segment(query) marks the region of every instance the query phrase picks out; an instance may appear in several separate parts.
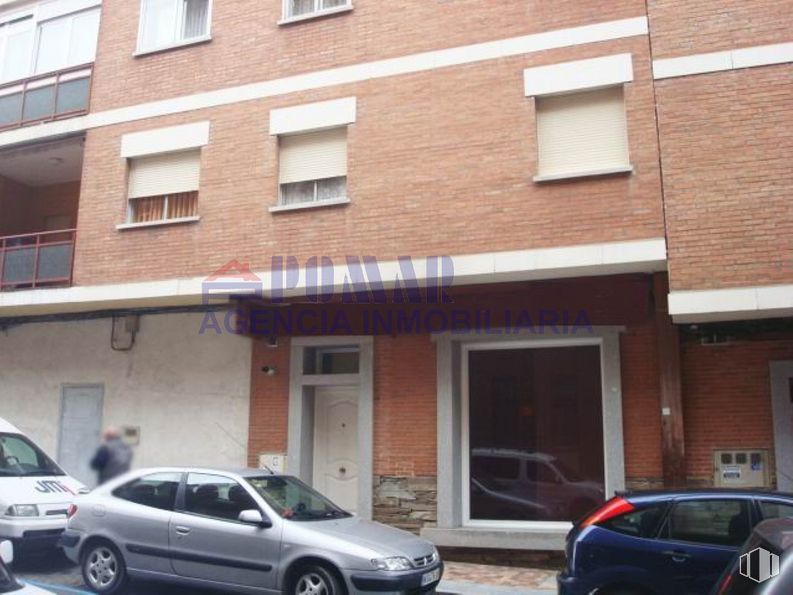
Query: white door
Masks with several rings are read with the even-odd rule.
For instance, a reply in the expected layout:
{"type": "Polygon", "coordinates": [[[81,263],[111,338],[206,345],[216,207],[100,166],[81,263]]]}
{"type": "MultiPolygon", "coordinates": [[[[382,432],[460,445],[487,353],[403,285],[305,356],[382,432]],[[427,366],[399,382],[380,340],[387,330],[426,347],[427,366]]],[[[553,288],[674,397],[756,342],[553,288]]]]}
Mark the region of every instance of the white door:
{"type": "Polygon", "coordinates": [[[97,484],[96,472],[90,468],[90,461],[100,443],[103,403],[103,387],[99,385],[88,385],[84,386],[67,386],[63,388],[58,461],[66,472],[91,488],[97,484]]]}
{"type": "Polygon", "coordinates": [[[358,387],[319,387],[315,390],[314,451],[313,487],[325,495],[338,505],[350,512],[357,512],[358,498],[358,387]]]}

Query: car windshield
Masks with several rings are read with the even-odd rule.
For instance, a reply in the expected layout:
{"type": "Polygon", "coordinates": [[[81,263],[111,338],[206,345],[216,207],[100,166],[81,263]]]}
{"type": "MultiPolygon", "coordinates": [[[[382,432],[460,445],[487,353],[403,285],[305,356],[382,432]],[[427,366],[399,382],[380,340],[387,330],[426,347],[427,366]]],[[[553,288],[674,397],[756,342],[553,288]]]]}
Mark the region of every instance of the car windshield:
{"type": "Polygon", "coordinates": [[[352,516],[335,505],[326,498],[296,478],[280,476],[265,476],[261,477],[246,478],[248,482],[282,518],[297,521],[313,521],[346,518],[352,516]]]}
{"type": "Polygon", "coordinates": [[[24,477],[29,476],[61,476],[65,475],[58,465],[34,444],[24,436],[17,434],[0,433],[0,476],[24,477]]]}

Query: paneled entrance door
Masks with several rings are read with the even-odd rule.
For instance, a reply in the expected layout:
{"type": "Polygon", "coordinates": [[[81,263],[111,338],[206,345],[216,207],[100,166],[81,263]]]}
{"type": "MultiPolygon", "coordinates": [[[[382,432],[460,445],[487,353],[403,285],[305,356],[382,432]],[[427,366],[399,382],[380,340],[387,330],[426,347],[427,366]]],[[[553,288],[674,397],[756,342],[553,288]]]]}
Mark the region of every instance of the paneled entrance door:
{"type": "Polygon", "coordinates": [[[335,503],[350,512],[357,512],[358,502],[358,399],[359,391],[357,387],[345,387],[328,386],[316,388],[315,393],[313,487],[329,498],[335,503]]]}

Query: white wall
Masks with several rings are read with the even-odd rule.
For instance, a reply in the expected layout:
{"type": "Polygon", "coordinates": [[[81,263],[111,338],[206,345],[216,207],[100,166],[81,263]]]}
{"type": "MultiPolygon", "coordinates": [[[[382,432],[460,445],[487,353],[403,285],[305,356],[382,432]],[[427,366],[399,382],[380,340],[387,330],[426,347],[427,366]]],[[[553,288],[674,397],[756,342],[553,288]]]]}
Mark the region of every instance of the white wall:
{"type": "Polygon", "coordinates": [[[61,384],[105,384],[104,425],[141,426],[141,440],[135,455],[136,467],[181,464],[231,466],[244,466],[246,462],[249,411],[251,340],[235,335],[199,334],[203,314],[170,314],[142,317],[136,343],[131,352],[111,351],[111,319],[28,324],[0,331],[0,415],[26,432],[52,456],[57,456],[61,384]]]}

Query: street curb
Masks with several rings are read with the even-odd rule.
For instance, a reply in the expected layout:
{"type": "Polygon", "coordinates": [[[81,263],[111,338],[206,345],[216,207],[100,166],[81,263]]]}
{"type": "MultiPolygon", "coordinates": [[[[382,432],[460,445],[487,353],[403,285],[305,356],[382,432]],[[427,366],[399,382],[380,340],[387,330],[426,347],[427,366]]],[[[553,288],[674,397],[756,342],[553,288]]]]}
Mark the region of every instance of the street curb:
{"type": "Polygon", "coordinates": [[[501,587],[492,585],[464,582],[447,581],[443,579],[437,589],[438,595],[550,595],[555,594],[556,590],[547,590],[525,589],[510,587],[501,587]]]}

